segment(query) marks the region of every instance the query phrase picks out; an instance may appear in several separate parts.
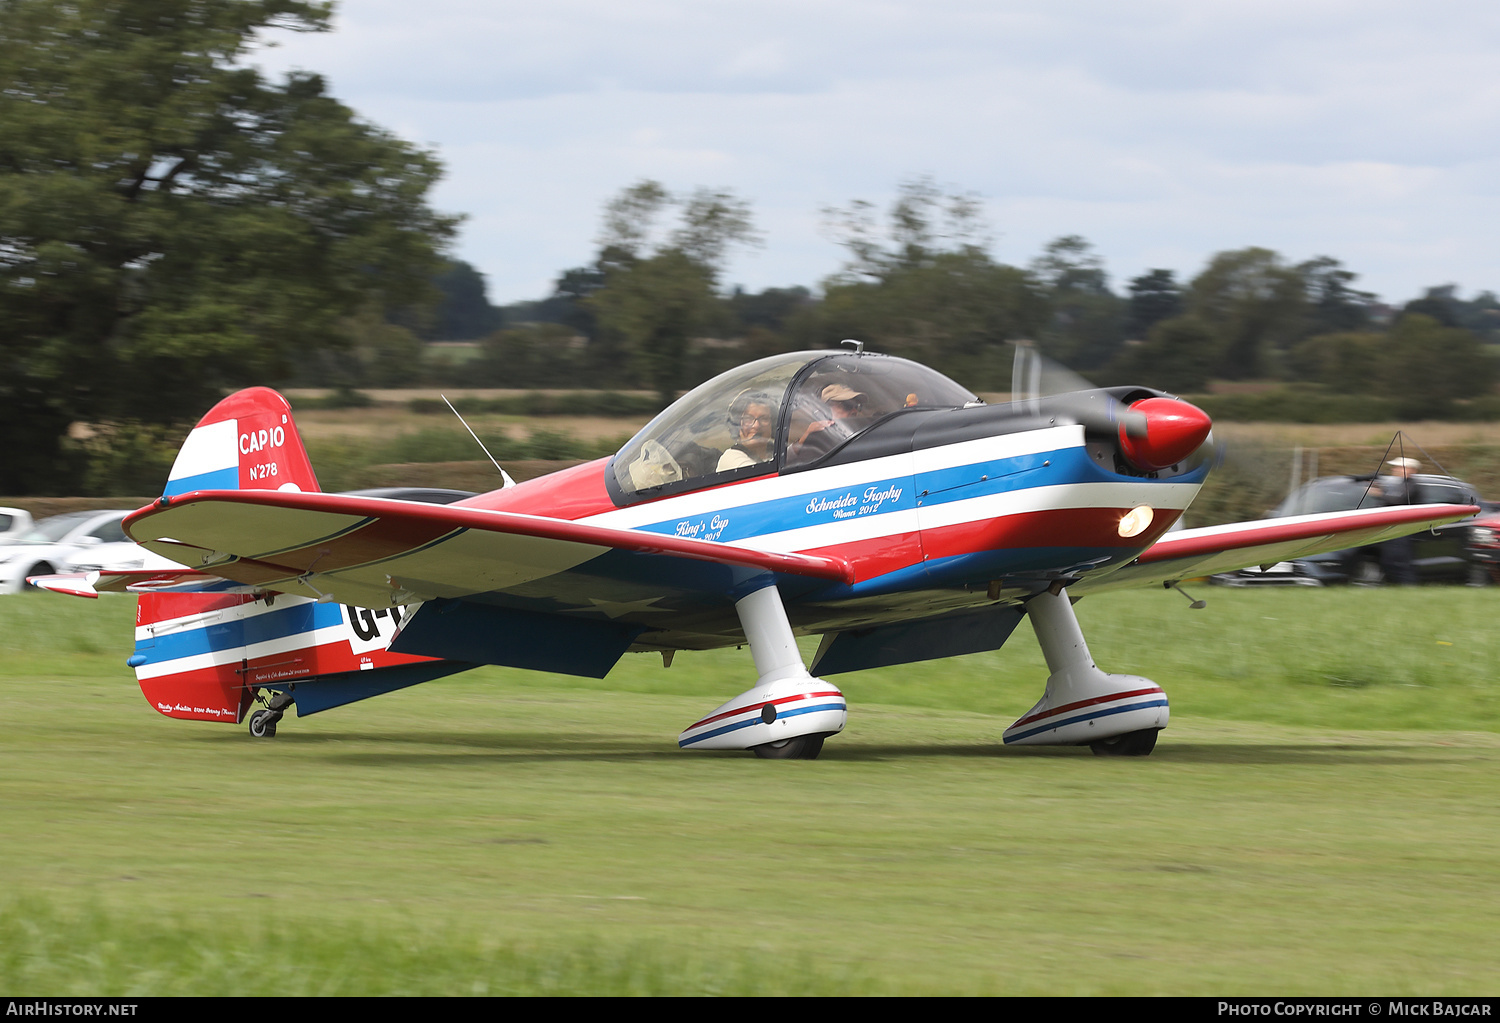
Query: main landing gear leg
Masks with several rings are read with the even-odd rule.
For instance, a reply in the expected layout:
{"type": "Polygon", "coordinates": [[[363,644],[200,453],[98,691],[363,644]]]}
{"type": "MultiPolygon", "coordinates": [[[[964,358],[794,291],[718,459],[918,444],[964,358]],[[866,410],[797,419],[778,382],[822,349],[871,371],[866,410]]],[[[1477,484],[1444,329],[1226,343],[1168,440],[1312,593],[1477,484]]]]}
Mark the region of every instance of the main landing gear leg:
{"type": "Polygon", "coordinates": [[[1106,674],[1095,666],[1065,589],[1055,595],[1048,590],[1028,600],[1026,608],[1051,673],[1041,700],[1003,733],[1006,744],[1089,745],[1096,755],[1145,756],[1153,750],[1158,732],[1170,721],[1166,694],[1151,680],[1136,676],[1106,674]]]}
{"type": "Polygon", "coordinates": [[[819,755],[825,738],[842,730],[847,720],[846,703],[838,688],[809,674],[801,658],[779,591],[774,585],[768,585],[737,601],[736,607],[759,677],[755,686],[721,706],[679,734],[680,748],[754,750],[758,757],[773,759],[814,759],[819,755]]]}
{"type": "Polygon", "coordinates": [[[291,692],[277,692],[272,697],[265,708],[254,711],[250,716],[248,722],[250,734],[257,738],[271,738],[276,735],[277,723],[282,719],[285,709],[294,702],[291,692]]]}

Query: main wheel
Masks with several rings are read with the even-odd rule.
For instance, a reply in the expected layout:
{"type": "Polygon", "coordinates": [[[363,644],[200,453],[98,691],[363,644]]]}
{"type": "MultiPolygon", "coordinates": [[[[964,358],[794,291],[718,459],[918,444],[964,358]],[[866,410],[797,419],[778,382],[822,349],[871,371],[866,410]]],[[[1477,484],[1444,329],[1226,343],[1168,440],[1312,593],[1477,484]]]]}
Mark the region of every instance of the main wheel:
{"type": "Polygon", "coordinates": [[[826,736],[821,734],[798,737],[752,747],[756,756],[763,759],[800,759],[813,760],[819,756],[826,736]]]}
{"type": "Polygon", "coordinates": [[[249,720],[249,731],[252,736],[258,738],[270,738],[276,735],[276,725],[282,715],[278,712],[265,709],[261,709],[252,713],[249,720]]]}
{"type": "Polygon", "coordinates": [[[1147,756],[1153,751],[1160,729],[1144,729],[1126,733],[1090,744],[1091,751],[1097,756],[1147,756]]]}

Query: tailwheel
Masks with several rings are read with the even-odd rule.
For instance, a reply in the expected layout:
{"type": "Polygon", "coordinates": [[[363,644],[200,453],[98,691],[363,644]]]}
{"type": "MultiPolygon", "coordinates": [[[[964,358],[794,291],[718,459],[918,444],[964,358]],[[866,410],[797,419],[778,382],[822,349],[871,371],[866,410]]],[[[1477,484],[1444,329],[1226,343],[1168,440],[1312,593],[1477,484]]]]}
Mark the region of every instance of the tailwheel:
{"type": "Polygon", "coordinates": [[[1154,749],[1160,729],[1143,729],[1126,733],[1089,744],[1092,751],[1096,756],[1124,756],[1141,757],[1149,755],[1154,749]]]}
{"type": "Polygon", "coordinates": [[[277,724],[282,718],[287,707],[292,706],[294,699],[290,691],[275,693],[269,700],[264,708],[253,711],[248,720],[250,734],[257,738],[271,738],[276,735],[277,724]]]}
{"type": "Polygon", "coordinates": [[[822,749],[826,734],[815,734],[802,736],[759,745],[752,748],[757,757],[764,759],[797,759],[812,760],[817,758],[822,749]]]}
{"type": "Polygon", "coordinates": [[[276,735],[277,723],[282,717],[282,712],[265,709],[260,709],[252,713],[248,722],[250,734],[257,738],[271,738],[276,735]]]}

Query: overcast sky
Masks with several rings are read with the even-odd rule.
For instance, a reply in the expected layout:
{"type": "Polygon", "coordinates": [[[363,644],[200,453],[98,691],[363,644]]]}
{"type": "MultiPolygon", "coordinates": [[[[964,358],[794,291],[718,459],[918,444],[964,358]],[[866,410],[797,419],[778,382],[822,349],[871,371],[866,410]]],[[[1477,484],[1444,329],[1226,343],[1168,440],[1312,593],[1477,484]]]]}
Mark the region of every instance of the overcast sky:
{"type": "Polygon", "coordinates": [[[899,181],[919,175],[983,198],[997,260],[1024,265],[1059,234],[1083,234],[1103,256],[1115,287],[1150,268],[1167,267],[1190,279],[1214,252],[1259,244],[1296,261],[1325,253],[1340,259],[1386,301],[1403,302],[1433,283],[1500,291],[1500,3],[1462,0],[1433,4],[1379,0],[922,0],[755,0],[745,3],[619,0],[341,0],[331,34],[276,36],[281,45],[257,58],[269,70],[298,67],[326,74],[335,95],[380,126],[436,151],[448,170],[432,198],[437,209],[468,215],[455,251],[485,274],[495,304],[546,296],[559,271],[592,260],[603,202],[627,185],[649,176],[676,190],[726,186],[750,201],[765,244],[735,257],[726,279],[750,289],[816,283],[840,267],[842,253],[823,231],[820,209],[861,197],[887,207],[899,181]]]}

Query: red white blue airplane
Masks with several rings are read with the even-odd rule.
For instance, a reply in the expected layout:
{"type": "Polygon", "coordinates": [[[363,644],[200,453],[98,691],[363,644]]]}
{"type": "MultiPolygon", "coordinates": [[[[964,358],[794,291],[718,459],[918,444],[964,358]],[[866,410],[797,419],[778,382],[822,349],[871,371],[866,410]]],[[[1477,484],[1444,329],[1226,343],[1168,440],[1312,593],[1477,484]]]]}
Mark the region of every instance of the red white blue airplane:
{"type": "Polygon", "coordinates": [[[165,716],[242,723],[268,737],[289,707],[311,714],[489,663],[602,678],[625,652],[657,651],[668,665],[678,651],[749,645],[756,682],[679,733],[684,750],[752,750],[762,757],[812,759],[847,720],[845,694],[822,676],[999,648],[1029,618],[1051,672],[1039,702],[1004,732],[1005,743],[1089,745],[1098,753],[1149,754],[1170,716],[1166,694],[1147,678],[1107,674],[1094,665],[1071,605],[1082,595],[1120,587],[1173,586],[1182,579],[1379,541],[1476,514],[1470,505],[1387,507],[1167,532],[1193,500],[1215,461],[1209,417],[1192,405],[1149,388],[1089,389],[990,406],[945,376],[907,360],[861,351],[809,351],[764,358],[703,383],[662,412],[615,455],[448,505],[321,493],[285,398],[259,387],[224,398],[185,439],[162,497],[124,520],[130,537],[180,567],[38,579],[45,587],[92,597],[105,589],[139,593],[133,666],[146,699],[165,716]],[[804,664],[796,638],[823,636],[811,665],[804,664]]]}

